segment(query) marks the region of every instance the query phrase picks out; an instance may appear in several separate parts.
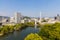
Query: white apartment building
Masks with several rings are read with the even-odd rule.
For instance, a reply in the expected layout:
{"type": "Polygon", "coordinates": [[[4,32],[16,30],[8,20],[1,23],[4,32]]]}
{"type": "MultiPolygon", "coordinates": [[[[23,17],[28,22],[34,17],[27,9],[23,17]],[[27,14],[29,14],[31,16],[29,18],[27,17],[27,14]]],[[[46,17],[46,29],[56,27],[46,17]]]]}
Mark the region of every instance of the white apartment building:
{"type": "Polygon", "coordinates": [[[15,23],[15,22],[14,19],[15,21],[14,17],[11,17],[10,19],[10,23],[15,23]]]}
{"type": "Polygon", "coordinates": [[[21,13],[17,12],[16,12],[14,17],[15,21],[15,23],[20,23],[22,19],[22,17],[21,13]]]}
{"type": "Polygon", "coordinates": [[[26,21],[22,20],[21,19],[21,23],[24,23],[26,21]]]}

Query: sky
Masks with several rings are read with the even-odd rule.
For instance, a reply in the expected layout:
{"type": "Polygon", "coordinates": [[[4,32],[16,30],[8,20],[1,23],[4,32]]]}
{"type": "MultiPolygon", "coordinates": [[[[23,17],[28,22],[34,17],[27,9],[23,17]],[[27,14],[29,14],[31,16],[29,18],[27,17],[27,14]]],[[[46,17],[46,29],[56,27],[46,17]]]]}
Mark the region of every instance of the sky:
{"type": "Polygon", "coordinates": [[[39,17],[40,16],[40,12],[41,12],[41,16],[44,17],[53,17],[57,15],[58,14],[60,14],[60,0],[0,0],[0,16],[7,16],[11,17],[14,16],[14,13],[19,12],[23,15],[25,16],[34,17],[39,17]]]}

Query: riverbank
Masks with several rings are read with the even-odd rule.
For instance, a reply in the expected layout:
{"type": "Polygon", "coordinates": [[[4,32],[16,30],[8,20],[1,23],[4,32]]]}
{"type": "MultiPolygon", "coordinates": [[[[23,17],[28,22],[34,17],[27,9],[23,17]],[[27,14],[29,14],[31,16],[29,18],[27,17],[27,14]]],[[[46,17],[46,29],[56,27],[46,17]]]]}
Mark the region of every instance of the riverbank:
{"type": "MultiPolygon", "coordinates": [[[[6,35],[8,34],[9,35],[9,33],[12,33],[14,35],[13,37],[14,37],[15,40],[15,37],[17,37],[17,40],[19,36],[22,36],[20,38],[23,37],[22,39],[25,38],[27,35],[31,33],[37,33],[39,36],[41,36],[41,37],[43,40],[48,40],[51,39],[51,40],[54,39],[55,40],[55,39],[59,39],[60,40],[60,23],[54,23],[54,24],[44,24],[44,25],[38,24],[36,29],[34,28],[34,22],[31,22],[32,23],[16,24],[16,25],[3,25],[2,27],[0,27],[0,33],[1,33],[1,36],[6,35]],[[15,33],[20,32],[18,34],[15,33]],[[22,31],[20,31],[21,29],[22,31]],[[37,28],[39,28],[37,29],[37,28]],[[53,38],[53,37],[55,37],[53,38]],[[25,29],[26,28],[26,29],[25,29]],[[39,29],[40,28],[40,29],[39,29]],[[38,29],[39,29],[39,30],[38,29]],[[17,31],[17,32],[16,31],[17,31]],[[20,33],[21,33],[21,34],[20,33]],[[19,34],[20,34],[20,35],[19,34]],[[18,35],[19,35],[19,36],[18,35]],[[52,36],[53,35],[53,36],[52,36]],[[17,37],[18,36],[18,37],[17,37]],[[56,38],[57,37],[57,38],[56,38]]],[[[11,36],[12,37],[12,35],[11,36]]],[[[10,37],[10,36],[9,36],[10,37]]],[[[13,39],[13,38],[12,38],[13,39]]],[[[19,40],[20,40],[20,39],[19,40]]]]}
{"type": "MultiPolygon", "coordinates": [[[[39,32],[37,33],[39,38],[39,36],[40,36],[42,40],[60,40],[60,23],[55,23],[53,24],[45,24],[41,26],[39,32]]],[[[25,40],[26,40],[29,39],[27,40],[31,39],[32,40],[37,38],[37,37],[29,34],[25,37],[25,40]],[[32,36],[33,36],[32,38],[31,35],[32,36]],[[35,37],[34,39],[33,37],[34,37],[35,37]]],[[[36,39],[39,40],[39,39],[40,38],[36,39]]],[[[35,34],[34,32],[33,34],[35,34]]]]}
{"type": "MultiPolygon", "coordinates": [[[[12,25],[4,25],[0,27],[0,34],[1,32],[0,36],[7,35],[5,34],[11,33],[15,31],[18,31],[24,29],[28,27],[34,27],[35,26],[34,22],[26,22],[28,23],[23,23],[12,25]]],[[[39,24],[36,26],[41,26],[39,24]]]]}
{"type": "MultiPolygon", "coordinates": [[[[18,31],[28,27],[34,27],[35,25],[35,23],[33,22],[26,22],[28,23],[23,23],[12,25],[4,25],[0,27],[0,31],[1,35],[0,36],[7,35],[5,34],[11,33],[15,31],[18,31]]],[[[42,26],[42,24],[37,23],[37,28],[43,27],[42,26]]]]}
{"type": "Polygon", "coordinates": [[[14,31],[13,33],[8,33],[8,34],[1,37],[0,36],[0,40],[24,40],[24,39],[28,34],[33,33],[38,33],[39,31],[39,29],[37,27],[36,29],[33,27],[27,27],[23,29],[18,31],[14,31]]]}

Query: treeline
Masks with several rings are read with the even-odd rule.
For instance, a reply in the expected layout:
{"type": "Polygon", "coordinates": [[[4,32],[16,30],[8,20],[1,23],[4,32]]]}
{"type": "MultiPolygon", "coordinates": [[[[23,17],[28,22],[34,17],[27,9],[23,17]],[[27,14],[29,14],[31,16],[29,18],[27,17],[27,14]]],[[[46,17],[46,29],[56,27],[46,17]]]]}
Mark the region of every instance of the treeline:
{"type": "Polygon", "coordinates": [[[0,36],[10,33],[14,32],[15,30],[19,31],[17,30],[21,30],[27,27],[34,27],[35,26],[34,22],[25,22],[27,23],[23,23],[12,25],[6,25],[0,26],[0,36]]]}
{"type": "MultiPolygon", "coordinates": [[[[40,31],[37,33],[39,35],[38,38],[37,37],[36,35],[34,39],[36,39],[36,40],[41,40],[42,39],[42,40],[60,40],[60,23],[54,23],[54,24],[44,24],[44,25],[42,25],[40,28],[41,28],[40,31]],[[39,36],[40,36],[41,39],[39,39],[39,36]],[[37,38],[37,39],[36,38],[37,38]]],[[[29,39],[28,40],[33,40],[33,38],[34,36],[33,35],[29,36],[30,34],[27,37],[25,37],[25,40],[29,39]],[[30,38],[31,37],[31,39],[30,38]],[[32,36],[33,36],[33,37],[32,36]]]]}
{"type": "Polygon", "coordinates": [[[60,23],[56,23],[54,24],[47,24],[43,25],[43,26],[40,31],[39,34],[44,40],[60,40],[60,23]]]}

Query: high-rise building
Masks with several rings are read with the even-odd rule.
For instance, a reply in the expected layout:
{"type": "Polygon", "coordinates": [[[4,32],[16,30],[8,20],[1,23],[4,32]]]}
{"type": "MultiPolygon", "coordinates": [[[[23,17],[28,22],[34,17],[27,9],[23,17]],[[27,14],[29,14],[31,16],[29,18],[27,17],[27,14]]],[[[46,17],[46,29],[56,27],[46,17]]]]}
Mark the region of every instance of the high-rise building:
{"type": "Polygon", "coordinates": [[[16,14],[15,12],[14,20],[15,18],[15,23],[20,23],[22,18],[22,17],[21,13],[17,12],[16,14]]]}

